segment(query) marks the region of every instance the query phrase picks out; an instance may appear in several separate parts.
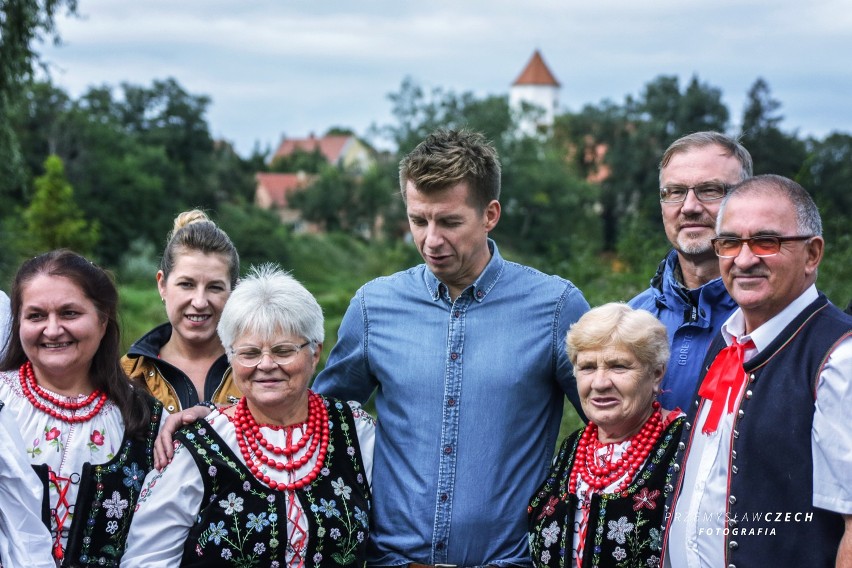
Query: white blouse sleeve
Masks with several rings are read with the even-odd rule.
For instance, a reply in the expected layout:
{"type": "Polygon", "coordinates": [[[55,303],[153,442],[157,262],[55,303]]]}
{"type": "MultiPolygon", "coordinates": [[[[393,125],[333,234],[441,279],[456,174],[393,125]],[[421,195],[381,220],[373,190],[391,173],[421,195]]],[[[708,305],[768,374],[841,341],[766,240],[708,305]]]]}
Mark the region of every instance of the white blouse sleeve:
{"type": "Polygon", "coordinates": [[[189,532],[201,507],[204,491],[203,479],[190,452],[182,445],[177,447],[171,463],[160,472],[153,470],[146,476],[129,532],[126,550],[121,562],[121,568],[162,568],[179,566],[189,532]]]}
{"type": "Polygon", "coordinates": [[[352,410],[363,463],[368,484],[371,485],[373,460],[375,442],[376,420],[362,408],[360,404],[354,401],[347,401],[352,410]]]}
{"type": "Polygon", "coordinates": [[[13,420],[11,412],[0,412],[0,559],[7,567],[48,568],[56,568],[51,553],[52,539],[40,516],[42,497],[42,485],[26,458],[24,447],[17,425],[13,420]]]}
{"type": "Polygon", "coordinates": [[[852,406],[852,336],[840,343],[830,355],[820,375],[817,391],[812,431],[813,483],[813,502],[814,506],[846,515],[852,514],[852,421],[847,417],[852,406]]]}

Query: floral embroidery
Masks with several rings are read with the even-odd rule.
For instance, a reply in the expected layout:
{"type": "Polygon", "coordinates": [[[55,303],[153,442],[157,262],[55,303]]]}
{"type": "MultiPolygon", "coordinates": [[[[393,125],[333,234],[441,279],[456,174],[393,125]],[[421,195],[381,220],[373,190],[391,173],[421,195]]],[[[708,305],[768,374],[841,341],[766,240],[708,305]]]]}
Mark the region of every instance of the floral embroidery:
{"type": "Polygon", "coordinates": [[[53,447],[55,448],[56,452],[61,452],[64,446],[61,440],[61,432],[58,428],[54,427],[45,426],[44,432],[45,432],[44,436],[46,441],[53,447]]]}
{"type": "Polygon", "coordinates": [[[337,478],[322,475],[304,489],[297,491],[310,532],[307,547],[296,532],[291,543],[286,532],[287,522],[284,513],[289,505],[290,493],[271,490],[253,478],[236,458],[231,448],[223,444],[217,433],[207,425],[206,434],[201,434],[201,423],[195,423],[179,433],[184,449],[190,450],[201,471],[211,475],[204,476],[205,504],[186,546],[186,555],[216,554],[227,564],[239,567],[283,566],[292,564],[331,566],[351,566],[363,555],[368,536],[369,492],[358,456],[355,427],[343,428],[344,412],[332,412],[330,418],[333,435],[329,444],[324,471],[348,472],[337,478]],[[360,484],[347,484],[348,480],[362,479],[360,484]],[[336,467],[342,458],[343,470],[336,467]],[[341,450],[334,453],[335,442],[341,450]],[[347,451],[353,447],[354,455],[347,451]]]}
{"type": "Polygon", "coordinates": [[[555,496],[551,496],[547,503],[543,508],[537,519],[540,520],[546,516],[551,516],[555,511],[555,505],[559,502],[559,498],[555,496]]]}
{"type": "Polygon", "coordinates": [[[607,538],[615,540],[618,544],[624,544],[626,540],[626,536],[631,532],[634,527],[633,523],[629,523],[626,516],[621,516],[616,523],[616,521],[609,521],[608,524],[609,531],[607,534],[607,538]]]}
{"type": "Polygon", "coordinates": [[[649,530],[650,536],[650,541],[649,546],[650,550],[655,551],[662,551],[662,530],[655,528],[649,530]]]}
{"type": "Polygon", "coordinates": [[[266,519],[267,513],[263,512],[256,516],[254,513],[248,513],[249,520],[246,525],[246,528],[257,531],[258,533],[262,532],[264,528],[270,524],[270,521],[266,519]]]}
{"type": "Polygon", "coordinates": [[[345,485],[345,483],[340,476],[336,481],[332,481],[332,485],[335,495],[343,497],[345,500],[349,500],[351,497],[351,488],[345,485]]]}
{"type": "Polygon", "coordinates": [[[216,524],[210,523],[208,531],[207,540],[208,542],[212,541],[217,545],[221,545],[221,539],[227,535],[227,531],[224,527],[224,521],[220,521],[216,524]]]}
{"type": "Polygon", "coordinates": [[[118,491],[114,491],[111,499],[104,500],[103,505],[106,510],[106,517],[119,519],[123,517],[124,511],[128,506],[128,502],[126,499],[122,499],[120,494],[118,491]]]}
{"type": "Polygon", "coordinates": [[[104,445],[105,437],[101,431],[97,430],[93,430],[92,434],[90,435],[90,439],[87,445],[91,453],[94,453],[100,451],[98,447],[104,445]]]}
{"type": "Polygon", "coordinates": [[[233,492],[228,494],[225,500],[219,501],[219,505],[225,510],[225,515],[231,515],[237,512],[241,512],[243,509],[244,498],[235,496],[237,494],[233,492]]]}
{"type": "Polygon", "coordinates": [[[553,521],[548,527],[542,530],[542,535],[544,538],[544,546],[549,547],[553,545],[558,539],[560,532],[557,521],[553,521]]]}
{"type": "Polygon", "coordinates": [[[137,492],[141,490],[142,482],[146,474],[143,470],[141,470],[135,462],[127,466],[123,467],[122,470],[125,476],[123,482],[125,486],[131,488],[137,492]]]}
{"type": "Polygon", "coordinates": [[[33,458],[42,454],[41,449],[37,447],[40,443],[40,439],[36,437],[33,441],[32,448],[27,448],[27,453],[33,458]]]}
{"type": "Polygon", "coordinates": [[[646,563],[649,568],[656,568],[659,566],[660,560],[657,556],[653,555],[654,556],[649,557],[646,563]]]}
{"type": "Polygon", "coordinates": [[[620,547],[616,547],[612,554],[615,559],[619,561],[623,560],[627,555],[626,551],[620,547]]]}
{"type": "Polygon", "coordinates": [[[633,505],[633,510],[638,511],[644,507],[650,509],[656,509],[657,505],[656,500],[660,495],[660,491],[658,490],[649,491],[647,487],[643,487],[640,491],[633,495],[634,504],[633,505]]]}
{"type": "Polygon", "coordinates": [[[114,521],[109,521],[106,526],[106,529],[107,533],[111,534],[111,535],[118,531],[118,522],[113,520],[114,521]]]}

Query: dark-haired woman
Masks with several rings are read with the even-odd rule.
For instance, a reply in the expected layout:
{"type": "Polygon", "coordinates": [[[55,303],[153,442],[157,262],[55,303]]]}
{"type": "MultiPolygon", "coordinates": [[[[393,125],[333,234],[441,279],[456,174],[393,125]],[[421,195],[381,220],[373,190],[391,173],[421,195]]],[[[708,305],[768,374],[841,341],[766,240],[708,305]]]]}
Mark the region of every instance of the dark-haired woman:
{"type": "Polygon", "coordinates": [[[117,565],[125,545],[126,535],[144,477],[153,466],[153,446],[163,407],[140,388],[133,387],[119,364],[120,335],[117,319],[118,293],[109,274],[74,252],[59,250],[40,255],[23,263],[16,275],[11,293],[12,321],[9,349],[0,363],[0,398],[5,404],[3,411],[13,416],[24,442],[26,454],[41,481],[49,510],[50,540],[45,543],[60,566],[117,565]]]}
{"type": "Polygon", "coordinates": [[[225,351],[217,335],[216,330],[222,310],[239,276],[239,256],[230,238],[200,210],[182,212],[175,220],[173,230],[169,236],[156,277],[158,289],[169,321],[155,328],[134,343],[122,361],[123,368],[132,379],[145,383],[153,395],[162,402],[170,414],[203,402],[219,405],[231,404],[240,398],[240,392],[234,385],[225,351]]]}

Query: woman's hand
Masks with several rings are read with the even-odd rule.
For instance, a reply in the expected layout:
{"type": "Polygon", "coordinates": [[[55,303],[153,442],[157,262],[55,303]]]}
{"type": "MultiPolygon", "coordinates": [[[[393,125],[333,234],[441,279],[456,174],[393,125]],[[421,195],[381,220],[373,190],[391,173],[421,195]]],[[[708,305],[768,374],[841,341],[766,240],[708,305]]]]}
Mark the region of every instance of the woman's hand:
{"type": "Polygon", "coordinates": [[[161,426],[154,448],[154,465],[157,470],[161,470],[170,463],[174,453],[173,436],[176,431],[183,426],[194,422],[209,415],[212,410],[205,406],[195,406],[177,413],[169,415],[161,426]]]}

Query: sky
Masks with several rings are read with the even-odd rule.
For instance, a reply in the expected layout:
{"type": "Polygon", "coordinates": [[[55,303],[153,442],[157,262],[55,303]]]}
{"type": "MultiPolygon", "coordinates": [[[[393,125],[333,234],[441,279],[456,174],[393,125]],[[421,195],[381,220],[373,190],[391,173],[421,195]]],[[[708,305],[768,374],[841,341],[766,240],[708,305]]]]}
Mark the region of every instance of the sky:
{"type": "MultiPolygon", "coordinates": [[[[241,155],[276,148],[282,137],[318,136],[335,126],[350,128],[363,137],[372,125],[394,124],[388,95],[397,92],[407,77],[428,91],[435,88],[478,96],[504,95],[537,48],[561,85],[560,108],[572,112],[607,99],[621,104],[627,95],[638,96],[646,84],[661,75],[677,75],[683,88],[692,77],[721,90],[732,117],[731,133],[737,134],[747,91],[759,76],[768,82],[773,97],[781,102],[782,130],[821,138],[833,131],[852,133],[852,14],[847,0],[586,0],[434,0],[426,3],[401,0],[180,0],[79,0],[78,16],[57,18],[63,44],[39,46],[54,82],[76,98],[92,86],[151,85],[154,80],[174,77],[190,94],[210,97],[207,118],[213,138],[229,140],[241,155]]],[[[367,138],[381,148],[383,140],[367,138]]]]}

